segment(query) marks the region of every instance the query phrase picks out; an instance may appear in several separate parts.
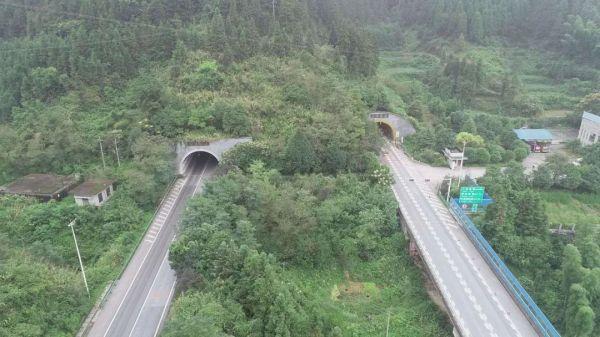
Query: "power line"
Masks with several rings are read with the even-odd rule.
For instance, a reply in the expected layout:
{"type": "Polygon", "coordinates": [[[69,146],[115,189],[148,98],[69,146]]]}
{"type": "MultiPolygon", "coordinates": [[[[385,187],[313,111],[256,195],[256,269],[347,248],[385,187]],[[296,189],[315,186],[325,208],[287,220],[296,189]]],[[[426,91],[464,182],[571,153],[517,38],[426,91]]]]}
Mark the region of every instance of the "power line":
{"type": "MultiPolygon", "coordinates": [[[[163,26],[158,26],[144,23],[124,21],[116,19],[105,18],[91,15],[64,11],[53,10],[36,6],[27,5],[8,2],[0,1],[0,5],[17,8],[46,13],[52,13],[91,19],[100,21],[104,21],[112,23],[118,23],[124,25],[136,26],[146,28],[160,29],[178,33],[184,30],[178,28],[174,28],[163,26]]],[[[168,32],[164,32],[126,38],[97,41],[81,44],[76,44],[72,42],[75,47],[84,47],[116,42],[121,42],[160,36],[168,32]]],[[[0,49],[0,52],[8,53],[26,51],[49,50],[70,48],[72,46],[48,46],[46,47],[16,48],[14,49],[0,49]]],[[[67,40],[62,40],[66,42],[67,40]]]]}
{"type": "Polygon", "coordinates": [[[162,33],[157,33],[127,38],[104,40],[87,43],[79,44],[73,41],[65,40],[61,40],[71,44],[64,46],[58,46],[36,47],[27,48],[5,49],[0,49],[0,53],[8,53],[26,51],[47,50],[58,49],[62,49],[74,47],[86,47],[108,43],[120,42],[134,40],[142,39],[159,36],[166,34],[165,32],[160,32],[162,33]]]}
{"type": "MultiPolygon", "coordinates": [[[[5,6],[46,13],[50,13],[61,14],[107,22],[133,26],[140,26],[146,28],[160,29],[178,33],[185,31],[185,29],[179,28],[174,28],[166,26],[158,26],[144,23],[118,20],[118,19],[105,18],[86,14],[71,12],[55,10],[34,6],[1,1],[0,2],[0,6],[5,6]]],[[[25,48],[7,50],[0,50],[0,52],[8,52],[6,53],[21,51],[48,50],[55,49],[69,48],[69,46],[57,46],[53,47],[25,48]]],[[[350,50],[342,50],[336,46],[332,46],[333,48],[338,50],[347,55],[353,56],[362,55],[371,55],[373,52],[350,50]]],[[[137,39],[140,37],[132,37],[134,38],[114,39],[103,41],[98,41],[80,46],[90,46],[118,41],[124,41],[137,39]]],[[[302,50],[311,49],[305,44],[296,44],[290,43],[289,46],[298,48],[302,50]]],[[[161,33],[151,34],[141,38],[159,36],[167,32],[163,32],[161,33]]]]}
{"type": "Polygon", "coordinates": [[[45,8],[38,6],[34,6],[22,4],[18,4],[9,2],[0,1],[0,5],[16,8],[46,13],[62,14],[72,16],[113,23],[118,23],[122,24],[131,25],[142,26],[146,28],[151,28],[171,30],[177,32],[181,29],[164,26],[158,26],[150,24],[137,22],[126,21],[115,19],[99,17],[97,16],[86,14],[71,12],[56,10],[45,8]]]}

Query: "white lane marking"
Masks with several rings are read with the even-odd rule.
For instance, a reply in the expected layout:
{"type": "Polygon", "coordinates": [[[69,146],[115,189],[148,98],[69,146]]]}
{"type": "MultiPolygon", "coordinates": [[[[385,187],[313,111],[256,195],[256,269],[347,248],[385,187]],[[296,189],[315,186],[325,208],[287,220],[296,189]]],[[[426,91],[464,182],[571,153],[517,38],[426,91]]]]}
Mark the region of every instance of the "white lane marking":
{"type": "MultiPolygon", "coordinates": [[[[151,246],[146,253],[140,265],[135,274],[132,281],[129,285],[116,310],[103,336],[103,337],[107,336],[114,322],[117,317],[119,312],[134,284],[137,279],[142,268],[153,247],[155,242],[151,242],[151,246]]],[[[161,227],[158,233],[159,235],[163,228],[161,227]]],[[[186,182],[189,178],[188,176],[185,180],[186,182]]]]}
{"type": "Polygon", "coordinates": [[[164,307],[160,317],[158,326],[157,326],[155,331],[153,337],[157,337],[162,323],[168,307],[169,307],[169,303],[173,295],[174,289],[175,291],[176,282],[176,280],[173,284],[169,293],[165,307],[164,307]]]}
{"type": "MultiPolygon", "coordinates": [[[[409,193],[409,197],[413,203],[418,212],[423,218],[427,227],[428,227],[433,234],[432,235],[437,244],[440,248],[444,248],[436,232],[421,208],[414,195],[410,194],[409,193]]],[[[425,254],[425,258],[431,263],[434,276],[439,276],[437,269],[427,251],[425,254]]],[[[466,287],[466,283],[463,278],[462,274],[458,273],[458,277],[460,282],[463,287],[466,287]]],[[[477,299],[470,294],[469,299],[474,305],[479,305],[477,299]]],[[[484,326],[494,335],[496,335],[492,327],[489,323],[484,326]]],[[[400,178],[399,181],[402,186],[408,191],[408,189],[402,178],[400,178]]],[[[479,317],[487,324],[487,316],[483,315],[479,317]]],[[[400,176],[395,167],[391,165],[392,170],[396,173],[396,176],[400,176]]],[[[393,189],[394,194],[400,203],[397,192],[393,189]]],[[[460,317],[460,313],[455,309],[455,316],[460,317]]],[[[470,335],[469,329],[465,329],[465,334],[470,335]]],[[[451,259],[449,259],[450,264],[454,266],[454,261],[451,259]]],[[[423,247],[420,239],[417,239],[421,245],[423,247]]],[[[403,210],[402,204],[401,206],[401,210],[403,210]]],[[[445,224],[441,220],[440,223],[445,224]]],[[[464,328],[464,321],[463,324],[462,328],[464,328]]],[[[402,213],[407,214],[406,211],[402,213]]],[[[449,294],[446,295],[450,298],[449,294]]]]}
{"type": "Polygon", "coordinates": [[[129,337],[131,337],[132,336],[136,326],[143,311],[151,294],[155,284],[158,279],[160,272],[167,261],[168,254],[165,254],[165,256],[162,261],[158,271],[157,271],[156,275],[155,275],[150,288],[148,292],[137,316],[134,322],[134,324],[131,331],[130,332],[129,337]]]}
{"type": "Polygon", "coordinates": [[[193,193],[192,196],[195,196],[196,193],[198,188],[202,183],[202,179],[206,169],[208,165],[209,164],[205,164],[205,165],[201,173],[197,184],[196,185],[193,193]]]}

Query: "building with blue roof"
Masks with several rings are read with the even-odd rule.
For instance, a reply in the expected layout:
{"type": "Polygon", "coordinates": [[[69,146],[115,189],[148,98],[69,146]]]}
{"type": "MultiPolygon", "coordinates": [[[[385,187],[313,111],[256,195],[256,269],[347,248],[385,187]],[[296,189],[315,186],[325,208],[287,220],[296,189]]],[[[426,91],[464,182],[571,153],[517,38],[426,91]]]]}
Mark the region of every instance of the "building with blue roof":
{"type": "Polygon", "coordinates": [[[549,151],[550,146],[554,137],[550,131],[546,129],[530,129],[523,128],[519,129],[513,129],[518,138],[523,141],[529,145],[532,152],[541,152],[545,153],[549,151]]]}
{"type": "Polygon", "coordinates": [[[600,141],[600,116],[593,114],[589,112],[583,112],[582,120],[579,132],[578,138],[583,145],[591,145],[596,143],[600,141]]]}

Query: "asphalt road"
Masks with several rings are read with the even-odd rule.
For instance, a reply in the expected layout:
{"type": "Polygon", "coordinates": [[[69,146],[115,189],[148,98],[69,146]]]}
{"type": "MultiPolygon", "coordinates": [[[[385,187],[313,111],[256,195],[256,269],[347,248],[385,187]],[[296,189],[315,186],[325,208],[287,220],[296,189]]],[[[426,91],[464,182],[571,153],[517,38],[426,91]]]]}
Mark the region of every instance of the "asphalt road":
{"type": "Polygon", "coordinates": [[[158,335],[172,299],[176,281],[175,273],[170,267],[168,260],[168,249],[176,234],[177,226],[180,221],[188,199],[201,190],[203,182],[213,169],[209,163],[198,161],[193,163],[187,176],[176,181],[163,203],[144,238],[123,274],[111,291],[103,307],[96,315],[92,322],[92,326],[87,336],[94,337],[154,337],[158,335]]]}
{"type": "Polygon", "coordinates": [[[509,293],[503,286],[472,243],[426,181],[419,171],[412,171],[404,164],[408,159],[402,151],[390,146],[382,160],[391,170],[395,180],[393,190],[402,212],[415,239],[423,259],[431,272],[449,310],[456,328],[463,337],[522,337],[539,336],[536,331],[509,293]]]}

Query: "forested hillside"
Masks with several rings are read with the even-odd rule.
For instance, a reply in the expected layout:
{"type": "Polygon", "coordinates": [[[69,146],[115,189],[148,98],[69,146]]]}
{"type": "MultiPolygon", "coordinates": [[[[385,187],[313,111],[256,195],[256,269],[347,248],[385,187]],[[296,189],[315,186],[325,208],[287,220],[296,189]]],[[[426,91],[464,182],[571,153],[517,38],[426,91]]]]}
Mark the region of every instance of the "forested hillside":
{"type": "MultiPolygon", "coordinates": [[[[72,336],[108,283],[116,278],[136,246],[159,199],[173,177],[173,147],[176,142],[250,136],[255,140],[227,153],[216,178],[201,196],[192,200],[179,238],[172,247],[170,259],[180,278],[176,299],[164,333],[168,336],[383,336],[389,323],[389,336],[451,336],[449,324],[427,296],[419,269],[413,265],[397,227],[389,173],[376,159],[383,140],[366,117],[369,111],[386,110],[404,116],[415,125],[418,133],[407,138],[403,148],[417,159],[435,165],[445,165],[440,150],[455,144],[457,134],[467,132],[482,139],[465,147],[472,166],[496,164],[509,170],[491,169],[483,182],[499,201],[477,223],[565,336],[590,337],[599,330],[597,232],[590,226],[580,231],[585,238],[572,244],[550,237],[547,205],[561,205],[563,193],[570,193],[565,199],[596,215],[599,172],[597,153],[588,156],[576,167],[560,156],[539,167],[536,180],[525,175],[518,165],[530,152],[510,129],[525,126],[577,126],[581,110],[600,110],[600,4],[595,0],[230,0],[166,1],[0,0],[0,185],[29,173],[78,174],[117,180],[116,195],[102,208],[79,208],[70,197],[60,202],[42,203],[22,197],[0,196],[0,336],[72,336]],[[67,223],[75,219],[92,295],[86,295],[67,223]],[[525,198],[533,200],[530,207],[519,207],[525,198]]],[[[573,154],[583,156],[582,148],[572,143],[573,154]]]]}
{"type": "MultiPolygon", "coordinates": [[[[305,184],[334,186],[334,178],[310,174],[349,175],[340,181],[335,203],[343,204],[314,214],[301,215],[280,231],[291,243],[306,218],[314,224],[304,232],[313,237],[327,228],[320,226],[331,210],[356,215],[358,199],[345,199],[357,184],[365,194],[385,176],[374,155],[380,143],[375,127],[366,121],[366,113],[382,104],[383,99],[373,80],[378,61],[375,39],[342,16],[333,2],[289,0],[275,3],[270,1],[144,2],[100,2],[64,1],[0,3],[0,184],[34,171],[117,179],[117,194],[100,209],[75,207],[72,199],[44,204],[24,198],[2,196],[0,202],[0,273],[2,293],[0,305],[0,336],[72,336],[107,283],[117,277],[139,240],[154,206],[173,176],[172,145],[179,140],[210,140],[224,137],[253,136],[255,142],[239,148],[228,156],[222,170],[243,170],[213,186],[262,181],[255,166],[265,162],[265,173],[279,179],[264,184],[265,202],[272,199],[275,189],[285,188],[281,205],[275,205],[262,216],[276,218],[276,208],[292,207],[297,201],[293,194],[304,195],[305,184]],[[67,224],[74,219],[91,290],[91,299],[86,296],[67,224]],[[293,174],[310,175],[288,185],[293,174]],[[35,269],[36,282],[30,282],[35,269]]],[[[348,250],[353,239],[363,238],[363,251],[340,252],[325,259],[327,248],[309,249],[305,255],[252,244],[249,257],[267,268],[267,276],[291,296],[298,289],[317,292],[311,296],[285,297],[272,304],[267,288],[225,300],[245,302],[244,311],[219,300],[191,275],[182,277],[180,303],[189,303],[216,324],[202,327],[247,337],[251,331],[263,336],[287,328],[331,334],[380,331],[386,316],[378,307],[397,308],[391,322],[423,322],[407,328],[419,335],[439,336],[447,333],[447,324],[420,287],[421,278],[402,248],[404,243],[393,228],[392,196],[379,186],[377,193],[364,197],[374,203],[371,222],[354,223],[356,230],[344,236],[348,250]],[[330,299],[330,291],[344,283],[344,271],[377,293],[377,299],[370,300],[371,292],[357,298],[330,299]],[[297,316],[271,316],[257,331],[260,311],[268,305],[298,306],[297,316]],[[311,279],[302,277],[305,262],[321,266],[306,273],[331,269],[331,273],[311,279]],[[236,315],[239,327],[232,331],[229,312],[211,311],[217,303],[236,315]],[[316,311],[318,304],[338,306],[336,313],[316,311]],[[385,244],[374,246],[377,237],[387,238],[385,244]],[[397,267],[396,274],[383,273],[392,265],[397,267]],[[292,259],[298,268],[283,268],[292,259]],[[334,258],[354,260],[338,265],[334,258]],[[347,315],[360,318],[350,325],[347,315]],[[286,254],[278,260],[266,254],[286,254]],[[418,315],[406,310],[418,305],[418,315]],[[403,288],[397,286],[397,278],[403,278],[403,288]],[[377,327],[369,322],[377,314],[377,327]]],[[[187,321],[186,311],[175,309],[168,331],[180,337],[187,329],[176,322],[187,321]]],[[[316,208],[331,190],[327,188],[308,198],[304,207],[316,208]]],[[[239,219],[248,231],[247,241],[260,223],[239,219]]],[[[190,214],[189,231],[200,225],[190,214]]],[[[221,264],[206,258],[205,263],[221,264]]]]}
{"type": "Polygon", "coordinates": [[[461,37],[473,43],[491,43],[497,38],[504,38],[506,42],[558,50],[569,56],[593,65],[599,65],[600,53],[597,47],[600,36],[600,4],[594,0],[531,0],[527,1],[517,0],[425,0],[421,1],[407,0],[376,0],[367,2],[358,0],[340,0],[350,5],[344,7],[347,14],[369,23],[378,22],[385,18],[386,23],[397,25],[404,28],[416,27],[421,38],[428,40],[436,36],[455,39],[461,37]]]}

